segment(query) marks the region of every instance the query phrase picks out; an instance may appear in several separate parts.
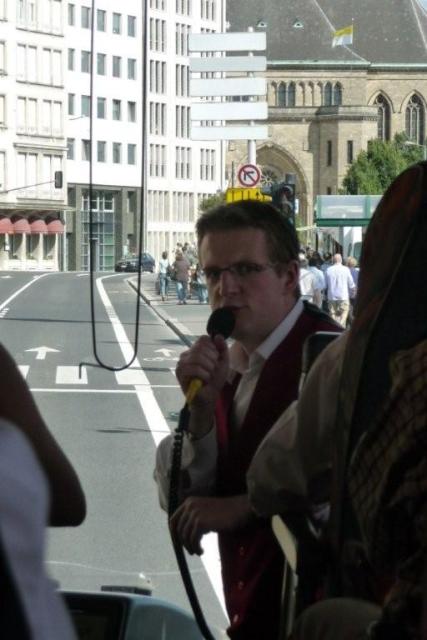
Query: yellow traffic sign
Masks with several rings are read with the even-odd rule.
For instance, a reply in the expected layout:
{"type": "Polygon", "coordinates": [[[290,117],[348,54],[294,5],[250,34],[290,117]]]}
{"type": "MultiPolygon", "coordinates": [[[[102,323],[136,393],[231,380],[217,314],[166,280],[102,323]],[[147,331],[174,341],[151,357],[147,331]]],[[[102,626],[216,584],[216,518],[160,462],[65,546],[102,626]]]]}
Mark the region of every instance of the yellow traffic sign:
{"type": "Polygon", "coordinates": [[[225,194],[226,198],[226,202],[235,202],[241,200],[256,200],[266,202],[272,202],[272,196],[262,194],[260,188],[252,187],[254,188],[231,188],[227,189],[225,194]]]}

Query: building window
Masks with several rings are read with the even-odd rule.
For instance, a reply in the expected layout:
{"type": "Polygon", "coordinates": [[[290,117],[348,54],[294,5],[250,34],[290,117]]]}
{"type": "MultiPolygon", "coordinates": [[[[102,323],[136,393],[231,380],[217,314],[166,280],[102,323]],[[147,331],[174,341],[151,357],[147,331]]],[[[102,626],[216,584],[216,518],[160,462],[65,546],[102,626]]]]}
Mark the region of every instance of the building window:
{"type": "Polygon", "coordinates": [[[134,16],[128,15],[127,18],[127,32],[128,36],[133,37],[137,36],[136,35],[136,17],[134,16]]]}
{"type": "Polygon", "coordinates": [[[354,159],[354,143],[352,140],[348,140],[347,143],[347,164],[352,164],[354,159]]]}
{"type": "Polygon", "coordinates": [[[97,161],[100,162],[106,162],[106,142],[104,141],[98,141],[97,144],[97,161]]]}
{"type": "Polygon", "coordinates": [[[89,73],[90,71],[90,52],[88,51],[81,51],[81,72],[84,72],[89,73]]]}
{"type": "Polygon", "coordinates": [[[97,30],[103,32],[107,31],[106,30],[106,11],[98,9],[97,10],[97,30]]]}
{"type": "Polygon", "coordinates": [[[82,6],[81,9],[81,27],[89,29],[91,25],[90,8],[88,7],[82,6]]]}
{"type": "Polygon", "coordinates": [[[75,139],[68,138],[67,141],[67,159],[72,160],[74,160],[75,156],[75,139]]]}
{"type": "Polygon", "coordinates": [[[120,34],[121,32],[121,21],[122,17],[121,14],[117,13],[113,13],[113,23],[112,30],[114,34],[120,34]]]}
{"type": "Polygon", "coordinates": [[[136,122],[136,103],[134,102],[128,101],[128,121],[131,122],[136,122]]]}
{"type": "Polygon", "coordinates": [[[75,50],[70,48],[68,50],[68,69],[69,71],[73,71],[75,68],[75,50]]]}
{"type": "Polygon", "coordinates": [[[84,116],[89,116],[90,114],[90,96],[82,95],[81,98],[81,115],[84,116]]]}
{"type": "Polygon", "coordinates": [[[68,96],[68,115],[75,115],[75,94],[69,93],[68,96]]]}
{"type": "Polygon", "coordinates": [[[291,107],[295,107],[296,101],[296,86],[294,82],[290,82],[288,86],[287,93],[287,105],[285,106],[291,107]]]}
{"type": "Polygon", "coordinates": [[[327,155],[326,159],[327,163],[327,166],[332,166],[332,142],[333,141],[329,140],[327,142],[327,155]]]}
{"type": "Polygon", "coordinates": [[[97,57],[97,74],[100,75],[105,75],[106,73],[106,55],[98,52],[97,57]]]}
{"type": "Polygon", "coordinates": [[[378,117],[377,124],[377,135],[380,140],[390,140],[390,135],[391,113],[390,106],[388,102],[382,94],[379,94],[375,100],[374,104],[377,108],[378,117]]]}
{"type": "Polygon", "coordinates": [[[128,164],[133,165],[137,164],[136,163],[136,144],[128,144],[127,147],[128,164]]]}
{"type": "Polygon", "coordinates": [[[112,104],[112,116],[113,120],[121,120],[121,100],[115,99],[113,99],[112,104]]]}
{"type": "Polygon", "coordinates": [[[136,59],[131,59],[129,58],[127,62],[128,70],[128,79],[136,80],[136,59]]]}
{"type": "Polygon", "coordinates": [[[82,139],[82,160],[85,161],[89,161],[90,159],[90,141],[85,139],[82,139]]]}
{"type": "Polygon", "coordinates": [[[333,94],[333,104],[337,106],[343,105],[342,104],[342,87],[340,83],[338,83],[334,85],[333,94]]]}
{"type": "Polygon", "coordinates": [[[410,99],[406,108],[405,117],[405,131],[409,140],[416,142],[421,145],[424,145],[425,141],[425,108],[420,98],[414,94],[410,99]]]}
{"type": "Polygon", "coordinates": [[[120,78],[121,76],[121,57],[117,56],[113,56],[112,67],[112,73],[113,77],[117,77],[120,78]]]}
{"type": "Polygon", "coordinates": [[[115,142],[114,141],[112,146],[113,152],[113,163],[121,163],[121,150],[122,146],[121,143],[115,142]]]}
{"type": "Polygon", "coordinates": [[[326,194],[328,195],[332,195],[332,189],[329,185],[326,189],[326,194]]]}
{"type": "MultiPolygon", "coordinates": [[[[6,124],[6,99],[5,95],[0,95],[0,127],[5,126],[6,124]]],[[[0,184],[1,186],[1,181],[0,184]]]]}
{"type": "Polygon", "coordinates": [[[98,96],[97,101],[97,117],[101,119],[105,119],[106,117],[106,99],[98,96]]]}
{"type": "Polygon", "coordinates": [[[331,106],[332,104],[332,84],[329,82],[327,82],[324,87],[323,96],[323,102],[324,106],[331,106]]]}
{"type": "Polygon", "coordinates": [[[70,26],[74,26],[75,24],[75,4],[71,3],[68,3],[68,25],[70,26]]]}

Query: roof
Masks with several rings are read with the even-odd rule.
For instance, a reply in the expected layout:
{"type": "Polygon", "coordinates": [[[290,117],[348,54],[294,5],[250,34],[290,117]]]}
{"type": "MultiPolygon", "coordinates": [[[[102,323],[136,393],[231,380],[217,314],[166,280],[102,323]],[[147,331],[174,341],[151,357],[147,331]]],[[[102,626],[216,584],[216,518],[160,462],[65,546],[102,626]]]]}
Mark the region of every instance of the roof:
{"type": "Polygon", "coordinates": [[[256,0],[230,0],[227,4],[227,19],[230,31],[247,31],[248,27],[265,30],[261,23],[266,24],[267,42],[267,58],[269,63],[332,63],[348,65],[396,65],[427,64],[427,11],[415,0],[266,0],[263,4],[256,0]],[[354,24],[354,36],[352,45],[332,47],[333,31],[354,24]]]}

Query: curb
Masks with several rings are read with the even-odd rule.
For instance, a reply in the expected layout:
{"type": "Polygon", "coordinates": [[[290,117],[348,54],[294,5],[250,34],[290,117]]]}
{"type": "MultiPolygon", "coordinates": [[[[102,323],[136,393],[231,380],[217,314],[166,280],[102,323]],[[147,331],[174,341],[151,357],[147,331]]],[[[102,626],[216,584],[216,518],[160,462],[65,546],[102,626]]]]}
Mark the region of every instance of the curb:
{"type": "Polygon", "coordinates": [[[168,314],[158,309],[157,305],[153,305],[153,302],[157,302],[152,297],[141,289],[138,291],[137,285],[135,281],[130,278],[126,281],[144,301],[148,305],[152,308],[152,309],[163,321],[169,328],[173,330],[178,337],[189,347],[191,347],[194,341],[189,337],[192,336],[184,325],[177,321],[172,321],[168,314]]]}

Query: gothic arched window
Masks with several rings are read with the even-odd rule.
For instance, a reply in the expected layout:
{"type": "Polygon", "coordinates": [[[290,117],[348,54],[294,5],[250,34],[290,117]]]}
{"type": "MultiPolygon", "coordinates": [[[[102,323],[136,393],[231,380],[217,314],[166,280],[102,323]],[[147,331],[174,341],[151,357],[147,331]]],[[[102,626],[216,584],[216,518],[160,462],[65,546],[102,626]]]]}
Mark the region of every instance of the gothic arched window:
{"type": "Polygon", "coordinates": [[[408,139],[423,145],[425,136],[425,108],[420,98],[415,94],[411,96],[411,97],[406,108],[405,117],[405,131],[408,139]]]}
{"type": "Polygon", "coordinates": [[[290,82],[288,86],[287,101],[287,106],[291,107],[295,107],[296,99],[296,86],[294,82],[290,82]]]}
{"type": "Polygon", "coordinates": [[[324,87],[324,92],[323,99],[324,97],[323,104],[326,106],[331,106],[332,104],[332,86],[330,82],[327,82],[324,87]]]}
{"type": "Polygon", "coordinates": [[[286,84],[282,82],[279,85],[277,93],[277,106],[281,107],[285,107],[287,102],[286,97],[286,84]]]}
{"type": "Polygon", "coordinates": [[[342,87],[340,83],[336,83],[334,87],[333,94],[333,104],[338,106],[342,104],[342,87]]]}
{"type": "Polygon", "coordinates": [[[377,122],[377,137],[381,140],[390,140],[390,128],[391,112],[389,103],[383,95],[379,94],[375,100],[374,104],[377,108],[378,117],[377,122]]]}

